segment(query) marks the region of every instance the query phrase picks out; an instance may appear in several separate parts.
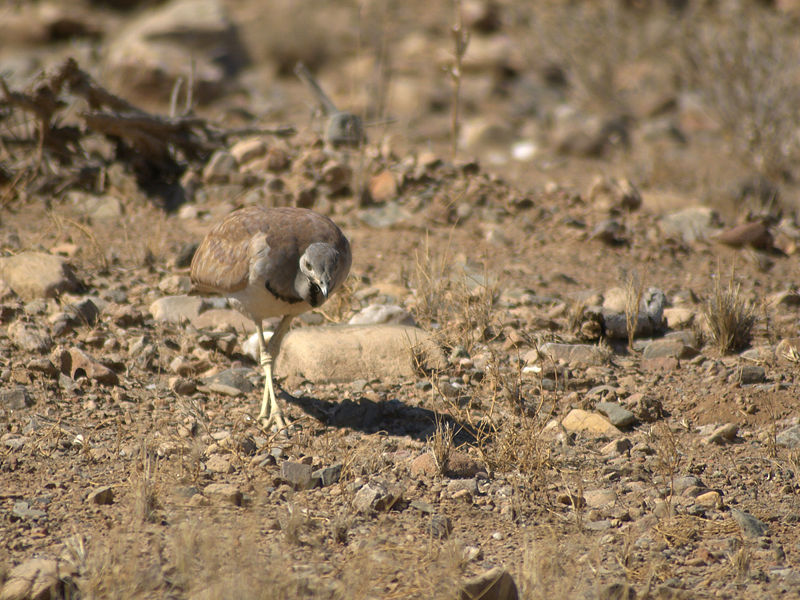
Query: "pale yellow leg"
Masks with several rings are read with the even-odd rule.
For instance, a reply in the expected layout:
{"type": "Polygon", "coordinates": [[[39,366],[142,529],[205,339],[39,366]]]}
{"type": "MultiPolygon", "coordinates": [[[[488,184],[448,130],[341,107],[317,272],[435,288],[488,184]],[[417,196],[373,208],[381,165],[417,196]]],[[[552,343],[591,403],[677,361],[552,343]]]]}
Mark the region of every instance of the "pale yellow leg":
{"type": "Polygon", "coordinates": [[[266,419],[263,427],[268,427],[274,422],[279,429],[285,429],[287,425],[275,393],[272,375],[272,368],[280,350],[282,340],[288,330],[293,316],[284,316],[267,345],[264,341],[262,324],[257,322],[257,327],[259,343],[260,364],[264,370],[265,378],[265,385],[260,413],[258,417],[259,421],[266,419]]]}

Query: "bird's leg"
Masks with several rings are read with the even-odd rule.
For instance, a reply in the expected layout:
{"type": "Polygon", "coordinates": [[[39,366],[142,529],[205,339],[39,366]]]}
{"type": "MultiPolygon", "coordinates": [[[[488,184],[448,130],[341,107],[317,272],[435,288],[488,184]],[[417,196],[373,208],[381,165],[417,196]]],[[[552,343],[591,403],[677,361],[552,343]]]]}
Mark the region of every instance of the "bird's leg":
{"type": "Polygon", "coordinates": [[[284,316],[271,338],[268,344],[264,343],[262,323],[257,323],[259,343],[260,362],[265,374],[265,386],[259,420],[266,419],[265,428],[274,422],[279,429],[286,429],[286,423],[281,409],[278,403],[274,389],[272,374],[272,367],[277,358],[282,340],[289,328],[293,316],[284,316]]]}

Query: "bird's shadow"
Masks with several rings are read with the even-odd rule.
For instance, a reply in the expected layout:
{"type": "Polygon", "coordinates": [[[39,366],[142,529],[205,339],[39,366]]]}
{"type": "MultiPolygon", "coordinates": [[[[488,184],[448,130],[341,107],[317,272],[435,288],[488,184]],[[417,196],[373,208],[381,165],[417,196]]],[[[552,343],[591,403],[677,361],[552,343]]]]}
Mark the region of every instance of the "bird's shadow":
{"type": "Polygon", "coordinates": [[[454,433],[453,441],[458,445],[475,443],[476,439],[474,431],[468,424],[460,422],[447,414],[415,406],[409,406],[397,399],[376,402],[363,397],[338,401],[329,401],[307,396],[293,396],[284,390],[280,394],[283,400],[299,407],[307,414],[328,426],[349,428],[367,433],[383,432],[397,436],[407,436],[422,441],[427,441],[434,433],[438,424],[451,426],[454,433]]]}

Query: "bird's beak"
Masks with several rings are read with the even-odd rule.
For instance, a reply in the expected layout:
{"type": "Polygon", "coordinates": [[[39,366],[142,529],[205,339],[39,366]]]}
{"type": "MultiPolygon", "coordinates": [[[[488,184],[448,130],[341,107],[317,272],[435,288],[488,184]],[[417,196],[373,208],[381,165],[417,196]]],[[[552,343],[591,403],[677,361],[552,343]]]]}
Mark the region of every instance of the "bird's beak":
{"type": "Polygon", "coordinates": [[[319,283],[319,288],[324,298],[326,299],[328,298],[329,290],[327,284],[323,283],[319,283]]]}

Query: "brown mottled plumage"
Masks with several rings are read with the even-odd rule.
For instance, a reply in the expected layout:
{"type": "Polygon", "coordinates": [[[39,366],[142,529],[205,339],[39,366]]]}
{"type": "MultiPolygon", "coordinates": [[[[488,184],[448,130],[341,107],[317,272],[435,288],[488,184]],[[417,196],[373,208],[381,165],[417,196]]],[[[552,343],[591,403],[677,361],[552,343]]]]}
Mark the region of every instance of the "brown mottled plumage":
{"type": "Polygon", "coordinates": [[[258,329],[261,363],[265,370],[266,381],[260,419],[269,415],[268,424],[274,420],[279,427],[286,427],[276,400],[272,382],[272,366],[279,352],[281,342],[293,317],[320,305],[341,286],[347,276],[351,263],[350,244],[339,228],[327,217],[306,209],[288,207],[276,208],[247,207],[233,212],[209,231],[194,255],[191,267],[191,279],[197,293],[230,296],[239,310],[255,321],[258,329]],[[263,318],[283,316],[268,345],[264,345],[262,325],[263,318]],[[267,411],[268,401],[272,410],[267,411]]]}

